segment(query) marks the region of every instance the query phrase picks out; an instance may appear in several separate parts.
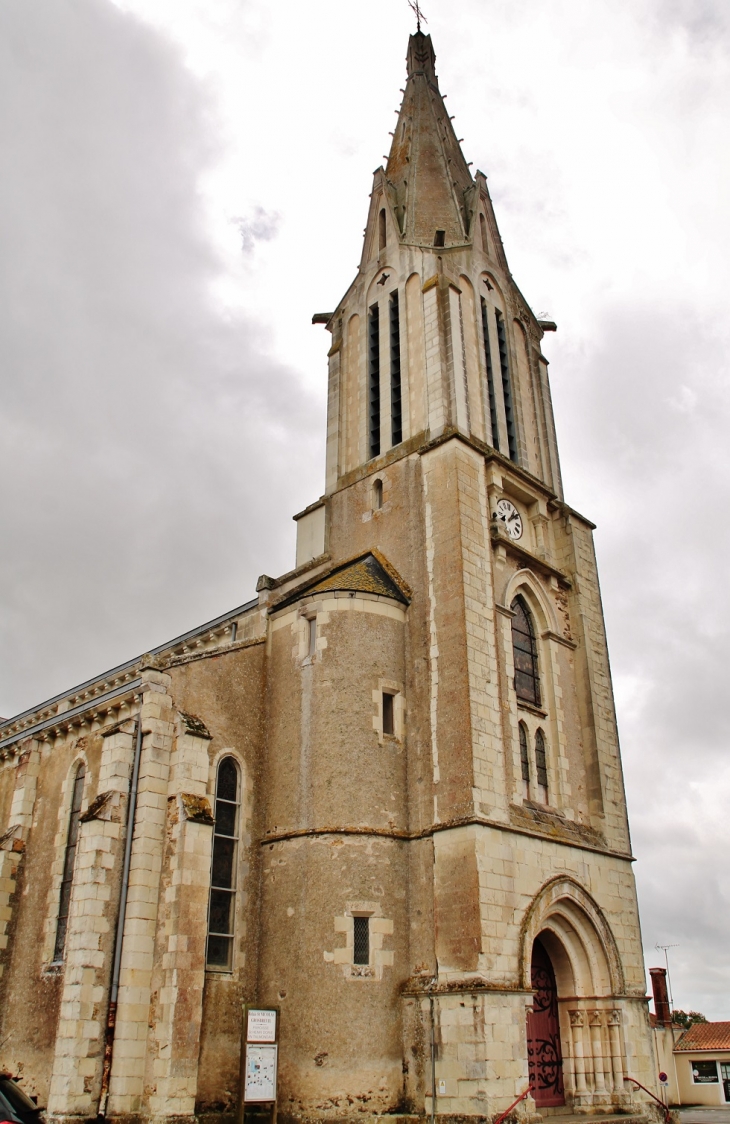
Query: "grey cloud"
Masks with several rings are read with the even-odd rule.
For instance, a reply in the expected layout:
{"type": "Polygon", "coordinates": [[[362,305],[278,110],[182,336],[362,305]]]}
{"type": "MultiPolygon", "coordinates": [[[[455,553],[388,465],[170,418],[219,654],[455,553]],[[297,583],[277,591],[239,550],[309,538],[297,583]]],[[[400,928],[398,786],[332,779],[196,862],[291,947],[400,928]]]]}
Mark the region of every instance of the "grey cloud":
{"type": "Polygon", "coordinates": [[[279,229],[281,217],[277,212],[267,212],[262,206],[256,206],[249,218],[236,217],[231,220],[238,228],[241,239],[241,246],[244,254],[252,253],[258,241],[269,241],[276,237],[279,229]]]}
{"type": "MultiPolygon", "coordinates": [[[[291,528],[269,523],[271,508],[304,506],[318,492],[319,444],[325,427],[321,403],[305,393],[292,372],[266,354],[263,334],[240,313],[223,313],[210,294],[222,267],[210,247],[197,190],[198,177],[218,156],[215,110],[172,47],[146,26],[101,0],[41,0],[31,5],[15,1],[0,7],[0,142],[10,174],[0,181],[0,345],[3,355],[0,464],[3,550],[0,560],[2,689],[0,711],[8,715],[251,597],[257,572],[290,568],[293,550],[291,528]],[[301,434],[297,444],[288,439],[293,427],[301,434]]],[[[272,229],[259,215],[257,238],[272,229]]]]}
{"type": "Polygon", "coordinates": [[[727,709],[727,653],[730,648],[730,595],[725,574],[730,532],[725,517],[730,476],[726,452],[730,415],[726,330],[679,301],[673,306],[609,306],[591,351],[556,344],[554,386],[568,500],[598,522],[597,547],[613,668],[617,683],[618,711],[648,963],[663,963],[655,943],[679,942],[671,960],[677,1003],[700,1006],[709,1017],[726,1018],[730,967],[723,955],[730,912],[730,881],[725,870],[728,838],[726,815],[710,806],[707,796],[730,781],[730,720],[727,709]],[[693,409],[675,409],[686,387],[693,409]]]}

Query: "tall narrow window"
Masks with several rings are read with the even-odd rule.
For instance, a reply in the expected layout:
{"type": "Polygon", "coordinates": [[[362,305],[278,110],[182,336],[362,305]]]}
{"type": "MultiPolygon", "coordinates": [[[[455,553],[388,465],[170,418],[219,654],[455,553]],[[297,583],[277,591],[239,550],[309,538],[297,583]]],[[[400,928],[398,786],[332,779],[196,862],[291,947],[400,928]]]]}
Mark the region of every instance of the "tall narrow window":
{"type": "Polygon", "coordinates": [[[531,616],[527,607],[521,597],[517,597],[510,606],[514,615],[511,623],[515,673],[515,690],[518,698],[536,706],[540,706],[540,698],[537,645],[531,616]]]}
{"type": "Polygon", "coordinates": [[[500,311],[496,310],[498,341],[506,425],[508,438],[509,456],[512,461],[516,463],[518,459],[513,410],[511,383],[508,355],[505,321],[500,311]]]}
{"type": "Polygon", "coordinates": [[[385,209],[381,209],[379,213],[379,249],[385,249],[387,242],[387,235],[386,216],[385,209]]]}
{"type": "Polygon", "coordinates": [[[218,766],[216,786],[215,814],[209,907],[206,963],[209,968],[231,970],[234,932],[239,829],[240,791],[239,769],[232,757],[224,757],[218,766]]]}
{"type": "Polygon", "coordinates": [[[390,366],[391,388],[391,443],[394,447],[402,441],[401,371],[399,312],[399,299],[397,290],[391,294],[389,303],[390,325],[390,366]]]}
{"type": "Polygon", "coordinates": [[[394,710],[394,695],[384,692],[382,696],[382,706],[383,734],[391,736],[395,734],[394,710]]]}
{"type": "Polygon", "coordinates": [[[317,626],[316,615],[307,619],[308,639],[308,657],[315,656],[316,650],[317,626]]]}
{"type": "Polygon", "coordinates": [[[529,754],[526,725],[520,721],[519,726],[520,758],[521,762],[521,775],[523,783],[524,795],[527,799],[529,795],[530,769],[529,754]]]}
{"type": "Polygon", "coordinates": [[[379,329],[379,307],[376,303],[370,308],[369,317],[369,452],[370,459],[380,454],[380,352],[379,329]]]}
{"type": "Polygon", "coordinates": [[[383,485],[382,480],[376,479],[373,484],[372,493],[372,506],[374,511],[382,509],[383,501],[383,485]]]}
{"type": "Polygon", "coordinates": [[[77,769],[73,787],[69,822],[60,894],[54,953],[53,961],[58,962],[63,960],[71,899],[81,808],[83,796],[86,767],[82,761],[77,769]]]}
{"type": "Polygon", "coordinates": [[[500,451],[497,406],[496,403],[489,331],[488,303],[482,298],[481,305],[484,347],[488,394],[492,436],[492,447],[500,451]]]}
{"type": "Polygon", "coordinates": [[[357,965],[368,965],[370,960],[369,922],[370,918],[367,916],[353,916],[353,941],[354,945],[353,952],[353,962],[357,965]]]}
{"type": "Polygon", "coordinates": [[[548,803],[548,783],[546,753],[546,745],[544,735],[542,730],[538,729],[535,736],[535,753],[536,775],[537,782],[542,791],[541,793],[544,803],[548,803]]]}

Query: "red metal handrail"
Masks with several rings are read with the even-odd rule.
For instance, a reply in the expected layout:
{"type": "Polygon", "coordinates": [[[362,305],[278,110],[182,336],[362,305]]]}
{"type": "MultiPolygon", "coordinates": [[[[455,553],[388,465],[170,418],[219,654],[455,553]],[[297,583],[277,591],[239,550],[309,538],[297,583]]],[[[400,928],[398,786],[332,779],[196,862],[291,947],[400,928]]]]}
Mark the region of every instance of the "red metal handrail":
{"type": "Polygon", "coordinates": [[[512,1104],[511,1104],[508,1109],[498,1116],[492,1124],[501,1124],[513,1109],[531,1093],[530,1085],[512,1104]]]}
{"type": "Polygon", "coordinates": [[[671,1118],[670,1110],[664,1102],[657,1097],[652,1092],[636,1079],[632,1077],[625,1077],[624,1081],[630,1081],[636,1085],[649,1095],[662,1109],[664,1113],[666,1124],[670,1124],[671,1118]]]}

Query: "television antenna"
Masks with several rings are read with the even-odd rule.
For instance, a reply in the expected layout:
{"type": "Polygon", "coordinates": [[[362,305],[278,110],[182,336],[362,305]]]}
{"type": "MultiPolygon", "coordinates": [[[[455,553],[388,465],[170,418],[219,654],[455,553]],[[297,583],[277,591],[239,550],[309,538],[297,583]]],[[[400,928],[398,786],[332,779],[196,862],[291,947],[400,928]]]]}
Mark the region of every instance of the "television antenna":
{"type": "Polygon", "coordinates": [[[670,1005],[670,1010],[673,1010],[673,998],[669,968],[668,955],[668,949],[671,948],[679,947],[679,944],[675,943],[676,944],[667,944],[665,945],[655,944],[656,949],[664,952],[669,997],[670,1005]]]}

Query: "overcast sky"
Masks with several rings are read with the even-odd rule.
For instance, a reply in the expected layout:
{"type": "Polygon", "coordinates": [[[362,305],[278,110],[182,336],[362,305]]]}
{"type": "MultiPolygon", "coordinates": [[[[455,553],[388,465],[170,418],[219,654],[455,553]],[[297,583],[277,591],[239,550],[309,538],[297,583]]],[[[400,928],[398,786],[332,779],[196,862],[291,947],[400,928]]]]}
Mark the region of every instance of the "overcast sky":
{"type": "MultiPolygon", "coordinates": [[[[412,19],[405,0],[4,0],[0,7],[0,355],[0,713],[9,716],[250,599],[259,573],[282,573],[294,566],[294,514],[323,490],[327,333],[310,324],[312,312],[332,310],[356,273],[373,171],[388,150],[412,19]]],[[[468,160],[486,172],[512,271],[533,310],[556,319],[560,331],[546,339],[567,501],[594,521],[621,733],[648,966],[664,962],[654,944],[669,944],[675,1005],[730,1020],[729,503],[730,5],[718,0],[424,0],[442,85],[468,160]]]]}

